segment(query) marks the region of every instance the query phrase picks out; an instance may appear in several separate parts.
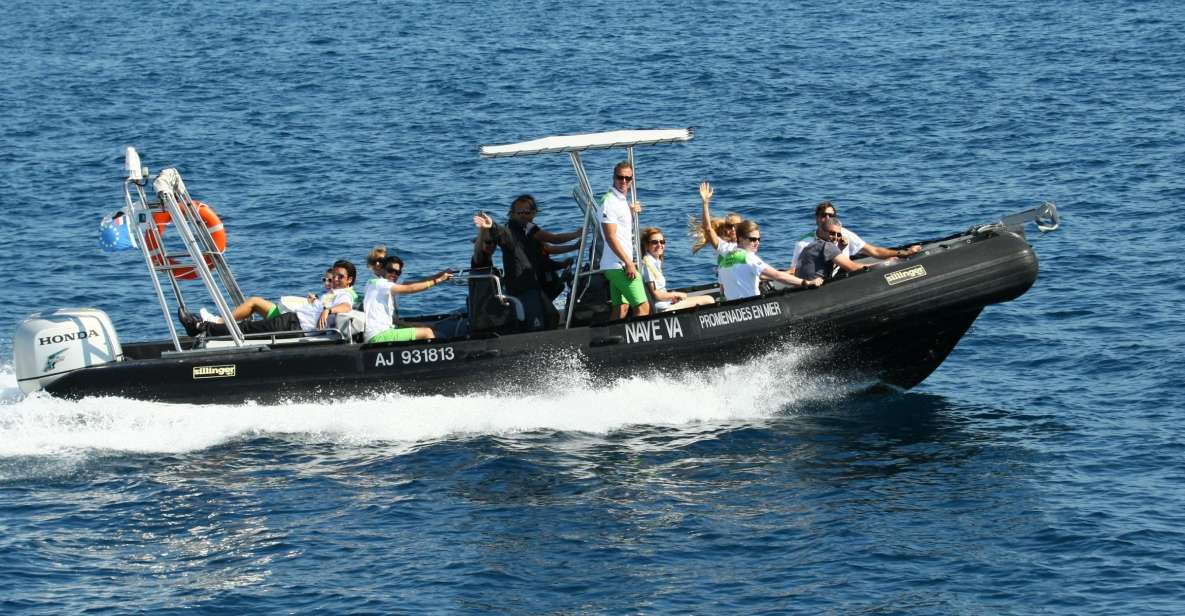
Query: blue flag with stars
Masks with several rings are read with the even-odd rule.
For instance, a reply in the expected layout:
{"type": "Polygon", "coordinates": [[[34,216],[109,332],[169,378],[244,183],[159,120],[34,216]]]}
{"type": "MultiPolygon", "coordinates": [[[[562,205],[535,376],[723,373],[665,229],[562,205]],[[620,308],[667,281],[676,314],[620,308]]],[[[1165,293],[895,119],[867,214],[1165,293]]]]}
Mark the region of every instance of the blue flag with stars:
{"type": "Polygon", "coordinates": [[[100,232],[99,247],[106,252],[115,252],[132,249],[137,247],[131,231],[130,219],[122,209],[105,216],[100,225],[100,232]]]}

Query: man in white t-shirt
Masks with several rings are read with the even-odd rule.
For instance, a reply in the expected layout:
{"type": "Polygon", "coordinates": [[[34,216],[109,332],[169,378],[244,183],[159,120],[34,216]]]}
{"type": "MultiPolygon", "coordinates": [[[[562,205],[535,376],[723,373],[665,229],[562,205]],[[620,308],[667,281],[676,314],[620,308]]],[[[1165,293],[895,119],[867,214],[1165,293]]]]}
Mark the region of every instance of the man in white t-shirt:
{"type": "Polygon", "coordinates": [[[627,315],[644,316],[650,314],[650,306],[645,291],[644,283],[634,263],[633,210],[626,196],[630,184],[634,179],[634,170],[628,162],[622,161],[614,167],[613,187],[603,195],[600,205],[602,235],[606,242],[599,266],[608,282],[610,298],[614,307],[613,317],[617,320],[624,319],[627,315]]]}
{"type": "MultiPolygon", "coordinates": [[[[323,330],[333,326],[331,316],[351,311],[356,294],[352,286],[356,272],[355,266],[349,260],[339,260],[325,273],[331,287],[331,292],[318,297],[310,293],[309,301],[296,306],[291,312],[283,312],[278,305],[260,297],[251,297],[232,310],[232,316],[237,320],[240,331],[245,334],[254,333],[301,330],[306,331],[323,330]],[[251,314],[257,314],[264,319],[251,319],[251,314]]],[[[183,311],[179,311],[182,323],[188,335],[193,336],[203,333],[213,336],[224,336],[230,333],[220,318],[206,318],[209,313],[202,309],[202,319],[183,311]]]]}
{"type": "Polygon", "coordinates": [[[365,329],[365,339],[368,343],[391,342],[432,339],[436,336],[430,327],[399,327],[394,325],[395,307],[395,295],[422,292],[452,278],[452,273],[446,270],[439,272],[431,277],[417,282],[401,284],[396,282],[403,270],[403,261],[399,256],[389,255],[380,261],[384,277],[370,279],[365,288],[363,303],[366,316],[365,329]]]}
{"type": "MultiPolygon", "coordinates": [[[[903,258],[915,254],[921,250],[921,246],[916,244],[903,249],[892,249],[880,247],[864,241],[859,235],[846,227],[842,229],[843,238],[838,244],[844,255],[853,260],[862,257],[873,257],[879,259],[903,258]]],[[[815,241],[816,236],[828,219],[837,217],[837,210],[830,201],[823,201],[815,207],[816,230],[804,235],[796,244],[788,272],[795,273],[795,266],[803,249],[815,241]]]]}

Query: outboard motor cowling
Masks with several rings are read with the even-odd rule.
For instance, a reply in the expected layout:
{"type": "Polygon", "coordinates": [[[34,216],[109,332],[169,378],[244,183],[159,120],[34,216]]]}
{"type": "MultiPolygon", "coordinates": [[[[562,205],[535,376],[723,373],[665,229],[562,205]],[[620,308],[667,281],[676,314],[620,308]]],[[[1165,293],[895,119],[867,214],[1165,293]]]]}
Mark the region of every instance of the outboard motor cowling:
{"type": "Polygon", "coordinates": [[[28,393],[41,389],[65,374],[83,368],[123,360],[122,349],[111,321],[105,312],[92,308],[69,308],[31,314],[18,325],[13,341],[15,371],[21,391],[28,393]]]}

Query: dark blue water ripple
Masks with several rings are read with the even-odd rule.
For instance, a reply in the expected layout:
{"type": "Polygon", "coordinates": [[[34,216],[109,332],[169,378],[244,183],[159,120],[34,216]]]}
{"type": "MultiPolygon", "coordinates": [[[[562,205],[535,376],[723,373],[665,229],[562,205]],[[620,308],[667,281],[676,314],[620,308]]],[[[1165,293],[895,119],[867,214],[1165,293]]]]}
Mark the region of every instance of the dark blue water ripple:
{"type": "MultiPolygon", "coordinates": [[[[168,7],[73,3],[23,6],[0,21],[0,196],[0,262],[11,283],[0,304],[0,609],[4,613],[854,613],[1181,613],[1185,592],[1181,403],[1184,283],[1176,265],[1185,187],[1185,10],[1176,2],[909,2],[669,4],[600,1],[577,4],[294,3],[254,6],[217,1],[168,7]],[[196,196],[216,206],[231,231],[230,262],[247,292],[272,297],[313,288],[326,262],[343,256],[359,262],[376,242],[395,246],[414,277],[467,262],[470,212],[502,213],[516,193],[535,193],[547,228],[575,227],[570,165],[560,157],[480,162],[476,146],[558,133],[694,125],[698,138],[688,145],[638,151],[644,220],[664,227],[671,242],[667,274],[674,285],[710,279],[708,258],[690,255],[683,229],[702,179],[715,182],[720,210],[736,210],[763,223],[766,260],[782,265],[819,199],[834,199],[848,225],[878,244],[941,236],[1050,199],[1064,212],[1064,229],[1032,240],[1041,261],[1041,277],[1028,295],[986,311],[941,369],[913,393],[866,398],[794,368],[793,354],[715,373],[606,385],[558,370],[564,385],[538,396],[518,391],[511,379],[501,397],[456,400],[396,397],[201,409],[97,399],[70,403],[16,393],[10,333],[25,314],[47,307],[94,304],[108,311],[127,341],[165,334],[136,257],[97,253],[95,223],[118,205],[122,148],[134,144],[153,170],[176,164],[196,196]]],[[[452,310],[463,302],[460,288],[407,297],[403,310],[452,310]]],[[[616,154],[588,154],[595,189],[603,188],[616,154]]]]}

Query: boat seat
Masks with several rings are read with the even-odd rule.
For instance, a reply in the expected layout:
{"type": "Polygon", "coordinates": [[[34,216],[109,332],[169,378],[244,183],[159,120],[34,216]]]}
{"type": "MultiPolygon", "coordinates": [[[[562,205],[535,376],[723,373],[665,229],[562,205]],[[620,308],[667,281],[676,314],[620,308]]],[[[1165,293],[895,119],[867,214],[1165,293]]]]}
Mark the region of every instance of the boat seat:
{"type": "Polygon", "coordinates": [[[519,327],[516,311],[513,306],[505,305],[496,296],[494,281],[483,276],[491,273],[501,279],[501,272],[495,267],[473,267],[471,271],[471,276],[468,282],[467,310],[469,317],[469,328],[472,333],[477,334],[513,330],[519,327]]]}
{"type": "Polygon", "coordinates": [[[333,325],[341,334],[346,341],[361,342],[364,336],[365,328],[365,312],[358,310],[351,310],[351,311],[334,315],[333,325]]]}

